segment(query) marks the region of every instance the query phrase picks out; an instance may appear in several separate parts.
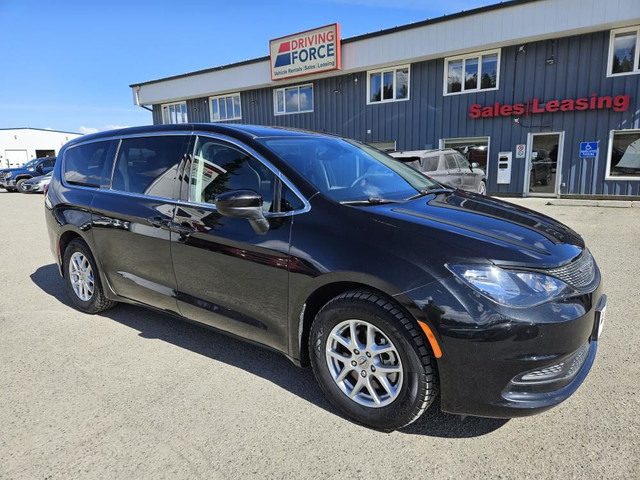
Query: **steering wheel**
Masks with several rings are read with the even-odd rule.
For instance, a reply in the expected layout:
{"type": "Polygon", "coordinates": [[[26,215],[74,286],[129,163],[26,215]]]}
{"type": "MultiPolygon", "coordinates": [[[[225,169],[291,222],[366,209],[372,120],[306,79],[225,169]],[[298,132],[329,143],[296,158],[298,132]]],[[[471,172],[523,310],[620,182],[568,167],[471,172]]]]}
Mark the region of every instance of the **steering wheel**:
{"type": "Polygon", "coordinates": [[[363,180],[368,180],[366,179],[370,176],[366,173],[364,174],[359,176],[354,180],[350,186],[350,188],[352,188],[356,186],[363,180]]]}

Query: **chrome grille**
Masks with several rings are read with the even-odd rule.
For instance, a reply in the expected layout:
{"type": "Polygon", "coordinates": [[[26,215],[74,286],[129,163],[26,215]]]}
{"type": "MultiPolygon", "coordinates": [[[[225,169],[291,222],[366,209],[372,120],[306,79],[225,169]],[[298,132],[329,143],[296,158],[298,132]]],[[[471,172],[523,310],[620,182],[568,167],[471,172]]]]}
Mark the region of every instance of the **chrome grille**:
{"type": "Polygon", "coordinates": [[[588,250],[585,250],[578,258],[568,264],[561,267],[551,269],[547,271],[548,274],[555,277],[576,288],[582,288],[591,284],[595,277],[595,264],[593,258],[588,250]]]}

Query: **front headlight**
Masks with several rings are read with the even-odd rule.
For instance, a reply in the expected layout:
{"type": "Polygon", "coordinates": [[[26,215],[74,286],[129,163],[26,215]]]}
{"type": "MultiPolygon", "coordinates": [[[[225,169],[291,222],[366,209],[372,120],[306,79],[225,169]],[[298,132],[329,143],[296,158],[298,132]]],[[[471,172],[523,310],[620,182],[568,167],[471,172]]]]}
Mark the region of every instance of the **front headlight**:
{"type": "Polygon", "coordinates": [[[5,175],[5,179],[11,178],[12,174],[12,172],[7,172],[5,175]]]}
{"type": "Polygon", "coordinates": [[[568,285],[558,279],[538,272],[510,270],[488,265],[448,265],[447,267],[459,278],[477,291],[497,303],[508,306],[523,307],[532,307],[543,303],[561,295],[569,289],[568,285]]]}

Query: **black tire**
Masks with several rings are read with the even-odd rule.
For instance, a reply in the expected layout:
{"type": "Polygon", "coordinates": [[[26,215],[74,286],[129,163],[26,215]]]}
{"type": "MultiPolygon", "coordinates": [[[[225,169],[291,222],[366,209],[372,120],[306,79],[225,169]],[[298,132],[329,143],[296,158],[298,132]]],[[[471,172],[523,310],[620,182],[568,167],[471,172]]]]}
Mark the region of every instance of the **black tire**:
{"type": "Polygon", "coordinates": [[[334,298],[325,305],[316,316],[312,325],[309,340],[310,360],[316,379],[330,402],[347,416],[362,424],[381,430],[393,430],[408,425],[420,417],[433,401],[437,393],[438,384],[435,361],[415,321],[407,317],[402,310],[389,300],[376,293],[364,290],[358,290],[345,293],[334,298]],[[396,349],[402,363],[403,379],[402,384],[397,391],[397,396],[386,406],[373,407],[362,405],[348,397],[335,382],[328,365],[326,357],[327,340],[334,327],[349,319],[355,319],[372,325],[386,335],[396,349]]]}
{"type": "Polygon", "coordinates": [[[23,184],[24,184],[27,179],[21,179],[16,182],[16,187],[18,192],[23,193],[31,193],[28,191],[26,191],[22,189],[23,184]]]}
{"type": "Polygon", "coordinates": [[[118,303],[106,298],[101,284],[99,272],[95,261],[88,246],[83,240],[76,238],[69,243],[65,250],[63,258],[63,265],[64,279],[68,294],[76,308],[86,313],[95,314],[110,309],[118,303]],[[73,254],[77,252],[81,253],[88,261],[91,267],[93,280],[93,291],[90,297],[87,301],[82,300],[76,293],[71,283],[70,262],[73,254]]]}
{"type": "Polygon", "coordinates": [[[541,180],[541,184],[544,186],[546,186],[550,184],[551,183],[552,175],[551,170],[549,169],[546,174],[544,179],[541,180]]]}

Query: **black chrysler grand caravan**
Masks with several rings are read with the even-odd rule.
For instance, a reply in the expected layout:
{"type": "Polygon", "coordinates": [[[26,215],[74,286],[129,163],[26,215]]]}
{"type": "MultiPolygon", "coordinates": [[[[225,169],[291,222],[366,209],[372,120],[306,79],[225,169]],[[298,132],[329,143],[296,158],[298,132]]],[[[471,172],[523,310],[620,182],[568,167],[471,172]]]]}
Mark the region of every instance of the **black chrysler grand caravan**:
{"type": "Polygon", "coordinates": [[[416,420],[440,392],[443,411],[491,417],[514,417],[541,412],[568,398],[583,382],[594,361],[606,306],[599,269],[579,234],[549,217],[488,197],[447,188],[369,146],[349,139],[301,131],[253,126],[206,124],[139,127],[80,137],[62,147],[45,202],[50,244],[76,308],[88,313],[102,312],[120,302],[136,303],[189,319],[282,352],[298,365],[310,364],[321,387],[333,404],[350,417],[374,428],[395,429],[416,420]]]}

